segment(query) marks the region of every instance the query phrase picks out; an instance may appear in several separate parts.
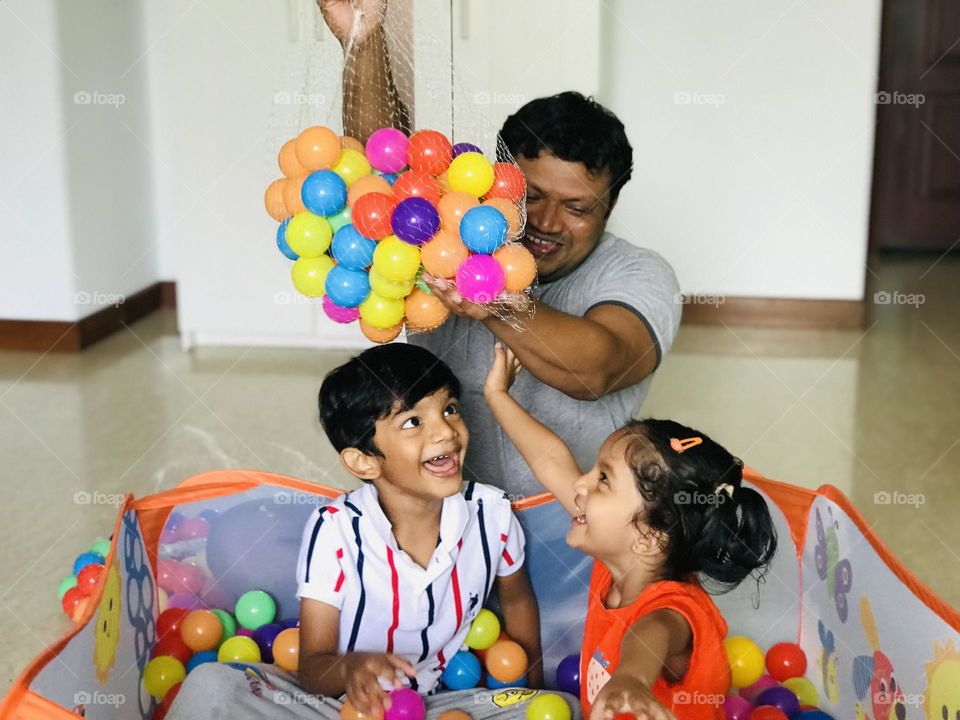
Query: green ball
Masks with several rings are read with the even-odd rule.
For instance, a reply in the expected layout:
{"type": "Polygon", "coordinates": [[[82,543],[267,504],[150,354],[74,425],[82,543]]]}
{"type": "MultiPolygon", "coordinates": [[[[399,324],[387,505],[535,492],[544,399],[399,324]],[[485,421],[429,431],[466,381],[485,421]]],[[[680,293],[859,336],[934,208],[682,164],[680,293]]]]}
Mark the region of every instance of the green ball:
{"type": "Polygon", "coordinates": [[[62,600],[63,597],[67,591],[77,585],[77,577],[73,574],[62,579],[58,585],[58,598],[62,600]]]}
{"type": "Polygon", "coordinates": [[[343,209],[338,213],[327,218],[334,233],[345,225],[350,223],[352,219],[350,205],[345,205],[343,209]]]}
{"type": "Polygon", "coordinates": [[[240,626],[254,631],[262,625],[271,623],[276,615],[276,604],[272,597],[263,590],[253,590],[245,593],[238,599],[235,608],[235,615],[240,626]]]}
{"type": "Polygon", "coordinates": [[[211,611],[217,616],[220,621],[223,631],[222,633],[221,642],[228,639],[236,634],[237,626],[236,620],[234,618],[229,612],[221,609],[212,609],[211,611]]]}
{"type": "Polygon", "coordinates": [[[100,539],[91,546],[89,551],[99,554],[105,558],[108,556],[111,545],[111,541],[106,539],[100,539]]]}

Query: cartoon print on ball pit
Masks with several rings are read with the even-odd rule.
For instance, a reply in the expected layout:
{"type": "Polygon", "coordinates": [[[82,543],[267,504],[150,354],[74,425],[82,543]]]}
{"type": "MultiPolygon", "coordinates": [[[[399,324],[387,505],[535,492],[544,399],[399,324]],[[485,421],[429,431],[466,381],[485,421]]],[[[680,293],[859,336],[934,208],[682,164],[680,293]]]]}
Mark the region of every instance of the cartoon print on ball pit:
{"type": "Polygon", "coordinates": [[[106,682],[114,666],[116,657],[116,649],[120,639],[121,595],[121,583],[116,564],[111,563],[109,568],[106,572],[106,578],[96,616],[94,662],[98,679],[102,683],[106,682]]]}
{"type": "Polygon", "coordinates": [[[853,581],[853,570],[849,559],[840,557],[839,524],[828,507],[828,523],[825,527],[819,508],[816,511],[816,531],[817,535],[816,558],[817,571],[821,579],[826,580],[827,593],[834,598],[837,612],[841,622],[846,622],[848,615],[848,605],[847,594],[851,589],[853,581]]]}

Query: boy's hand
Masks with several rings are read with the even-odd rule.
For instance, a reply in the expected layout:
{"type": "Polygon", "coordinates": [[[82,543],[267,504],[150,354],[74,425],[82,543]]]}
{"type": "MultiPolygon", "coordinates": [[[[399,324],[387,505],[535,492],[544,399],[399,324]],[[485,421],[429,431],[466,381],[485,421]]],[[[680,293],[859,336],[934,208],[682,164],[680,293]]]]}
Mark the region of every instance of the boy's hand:
{"type": "Polygon", "coordinates": [[[592,705],[589,720],[609,720],[621,713],[631,713],[639,720],[675,720],[675,716],[659,702],[648,685],[638,680],[622,679],[615,676],[599,691],[592,705]]]}
{"type": "Polygon", "coordinates": [[[399,672],[413,678],[417,672],[411,663],[398,655],[383,653],[359,653],[344,655],[345,687],[349,702],[361,713],[372,716],[382,716],[384,709],[384,701],[387,696],[380,683],[380,678],[393,683],[394,687],[401,687],[399,672]]]}
{"type": "Polygon", "coordinates": [[[501,392],[508,392],[518,373],[522,370],[522,366],[517,358],[511,350],[499,341],[495,343],[493,363],[488,373],[484,387],[484,396],[488,398],[501,392]]]}
{"type": "Polygon", "coordinates": [[[386,0],[317,0],[325,22],[342,45],[346,44],[354,27],[356,14],[359,10],[361,17],[354,39],[355,44],[361,44],[371,35],[381,27],[386,9],[386,0]]]}

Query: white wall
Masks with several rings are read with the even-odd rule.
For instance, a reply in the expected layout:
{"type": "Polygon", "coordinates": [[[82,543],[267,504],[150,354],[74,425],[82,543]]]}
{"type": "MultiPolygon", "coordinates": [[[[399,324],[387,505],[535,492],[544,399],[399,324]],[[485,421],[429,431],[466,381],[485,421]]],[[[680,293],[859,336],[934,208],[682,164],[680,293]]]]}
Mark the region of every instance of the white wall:
{"type": "Polygon", "coordinates": [[[674,3],[609,0],[603,8],[604,68],[601,99],[623,119],[635,151],[634,177],[624,189],[610,228],[635,242],[658,250],[673,263],[684,291],[739,296],[852,299],[863,297],[873,147],[881,0],[803,0],[746,0],[735,3],[694,0],[674,3]]]}

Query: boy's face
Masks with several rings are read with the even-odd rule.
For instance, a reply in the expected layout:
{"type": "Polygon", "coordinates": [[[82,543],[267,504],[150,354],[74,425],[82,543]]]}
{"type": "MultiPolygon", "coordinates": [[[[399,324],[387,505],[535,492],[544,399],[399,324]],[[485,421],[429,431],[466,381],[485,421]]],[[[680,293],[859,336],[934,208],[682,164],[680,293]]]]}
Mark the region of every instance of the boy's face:
{"type": "Polygon", "coordinates": [[[376,422],[374,441],[383,456],[375,458],[379,464],[381,479],[402,493],[425,499],[440,499],[459,493],[462,482],[462,466],[468,443],[468,431],[460,413],[460,400],[451,396],[446,388],[422,398],[411,410],[403,410],[398,407],[388,416],[376,422]]]}

